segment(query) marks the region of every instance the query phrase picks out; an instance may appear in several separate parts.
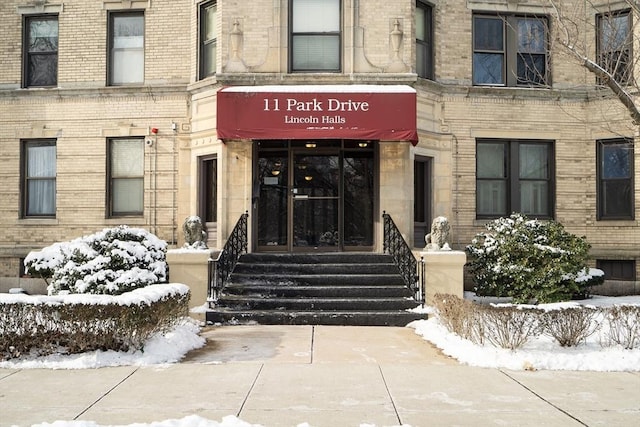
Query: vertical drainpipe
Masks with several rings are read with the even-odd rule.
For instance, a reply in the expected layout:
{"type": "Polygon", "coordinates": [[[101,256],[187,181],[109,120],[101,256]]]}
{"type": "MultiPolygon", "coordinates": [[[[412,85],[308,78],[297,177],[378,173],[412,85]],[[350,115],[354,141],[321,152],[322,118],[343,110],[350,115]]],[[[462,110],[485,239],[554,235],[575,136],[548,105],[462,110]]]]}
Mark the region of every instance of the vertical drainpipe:
{"type": "Polygon", "coordinates": [[[352,0],[352,19],[350,36],[351,40],[351,74],[355,74],[355,41],[356,27],[358,23],[358,18],[359,0],[352,0]]]}
{"type": "Polygon", "coordinates": [[[158,235],[158,224],[157,226],[158,216],[157,212],[158,208],[158,202],[157,198],[158,192],[158,184],[157,186],[158,178],[158,154],[157,139],[156,135],[156,140],[153,147],[154,151],[154,234],[158,235]]]}
{"type": "Polygon", "coordinates": [[[153,126],[150,130],[150,135],[144,140],[152,142],[149,152],[149,185],[150,201],[149,205],[151,210],[149,218],[149,225],[152,233],[157,235],[157,170],[158,162],[157,158],[158,150],[157,146],[158,140],[157,133],[158,135],[158,129],[153,126]]]}
{"type": "Polygon", "coordinates": [[[177,226],[176,222],[177,212],[177,180],[176,175],[178,174],[177,167],[177,146],[176,148],[177,140],[176,136],[177,130],[177,126],[175,122],[171,122],[171,127],[173,131],[172,142],[172,155],[173,159],[172,176],[172,244],[177,244],[177,226]]]}

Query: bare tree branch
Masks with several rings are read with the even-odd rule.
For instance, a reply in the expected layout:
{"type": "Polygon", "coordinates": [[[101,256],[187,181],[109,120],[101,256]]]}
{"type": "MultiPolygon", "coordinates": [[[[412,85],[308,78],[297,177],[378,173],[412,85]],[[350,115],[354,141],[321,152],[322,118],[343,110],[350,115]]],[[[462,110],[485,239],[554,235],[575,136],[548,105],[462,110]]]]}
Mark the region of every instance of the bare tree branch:
{"type": "MultiPolygon", "coordinates": [[[[547,0],[557,24],[556,29],[558,33],[556,39],[560,46],[573,57],[587,70],[597,77],[598,83],[607,86],[628,111],[635,125],[640,125],[640,107],[627,88],[627,82],[620,81],[614,73],[617,67],[624,66],[619,56],[609,70],[601,65],[598,60],[589,56],[588,49],[578,43],[580,32],[584,32],[589,25],[589,10],[594,11],[598,10],[589,2],[584,4],[590,5],[588,10],[580,10],[577,6],[570,17],[570,12],[565,10],[567,5],[555,0],[547,0]],[[576,22],[580,19],[584,22],[576,22]],[[578,17],[582,14],[582,18],[578,17]]],[[[636,17],[640,12],[640,0],[627,0],[626,2],[636,17]]],[[[632,67],[638,65],[633,62],[625,65],[632,67]]],[[[610,6],[606,10],[610,13],[614,12],[610,6]]],[[[629,32],[633,35],[634,29],[630,27],[629,32]]],[[[598,29],[596,29],[596,37],[598,37],[598,29]]]]}

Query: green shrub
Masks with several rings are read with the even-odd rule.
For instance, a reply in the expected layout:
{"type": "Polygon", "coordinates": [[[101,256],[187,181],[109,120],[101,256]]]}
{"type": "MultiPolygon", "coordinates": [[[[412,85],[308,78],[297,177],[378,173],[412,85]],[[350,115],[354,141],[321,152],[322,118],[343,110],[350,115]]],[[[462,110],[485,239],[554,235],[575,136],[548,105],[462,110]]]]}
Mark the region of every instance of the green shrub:
{"type": "Polygon", "coordinates": [[[167,273],[166,256],[166,243],[144,229],[132,228],[123,225],[63,243],[56,243],[39,251],[32,252],[25,258],[25,270],[29,274],[51,280],[47,289],[50,295],[65,293],[84,293],[118,295],[138,288],[165,281],[167,273]]]}
{"type": "Polygon", "coordinates": [[[189,288],[181,284],[163,284],[138,289],[118,296],[100,295],[33,296],[17,295],[3,295],[0,299],[0,360],[18,357],[22,355],[41,356],[58,353],[71,354],[97,350],[129,351],[142,350],[149,338],[158,333],[165,333],[179,324],[188,316],[189,288]]]}
{"type": "Polygon", "coordinates": [[[477,234],[470,245],[466,249],[471,259],[469,266],[473,276],[476,294],[484,296],[512,297],[515,303],[525,303],[530,302],[545,303],[563,301],[578,297],[586,297],[589,293],[589,287],[602,282],[603,278],[598,272],[597,276],[588,274],[587,263],[590,246],[584,238],[576,236],[566,231],[560,223],[551,220],[547,221],[531,220],[519,214],[513,214],[509,217],[498,219],[487,224],[485,232],[477,234]]]}

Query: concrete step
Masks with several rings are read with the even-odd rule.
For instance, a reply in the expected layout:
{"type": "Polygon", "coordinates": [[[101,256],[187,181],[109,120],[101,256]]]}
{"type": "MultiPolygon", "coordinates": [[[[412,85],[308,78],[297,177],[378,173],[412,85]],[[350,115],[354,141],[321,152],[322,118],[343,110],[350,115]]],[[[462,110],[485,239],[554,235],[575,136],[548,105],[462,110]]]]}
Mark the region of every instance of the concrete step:
{"type": "Polygon", "coordinates": [[[380,263],[393,264],[392,257],[387,254],[360,252],[327,252],[323,253],[251,253],[242,255],[240,262],[255,263],[298,264],[319,264],[342,263],[354,263],[358,264],[367,263],[380,263]]]}
{"type": "Polygon", "coordinates": [[[330,275],[371,274],[398,275],[398,270],[395,264],[391,263],[349,263],[345,262],[339,263],[281,263],[269,262],[254,263],[243,261],[237,264],[234,270],[234,275],[250,275],[254,274],[267,275],[271,274],[280,275],[306,275],[310,274],[321,275],[330,275]]]}
{"type": "Polygon", "coordinates": [[[267,325],[330,325],[387,326],[404,326],[415,320],[426,319],[427,315],[404,311],[315,311],[251,310],[246,311],[230,310],[221,308],[214,311],[209,311],[206,315],[207,322],[212,324],[221,323],[225,324],[242,323],[257,323],[267,325]]]}
{"type": "Polygon", "coordinates": [[[263,274],[257,272],[252,274],[236,273],[234,270],[229,279],[229,285],[234,284],[295,285],[312,286],[316,285],[323,286],[337,285],[346,286],[368,286],[385,285],[404,286],[404,282],[402,278],[399,274],[361,274],[355,271],[350,274],[315,274],[311,273],[307,274],[279,274],[275,273],[263,274]]]}
{"type": "Polygon", "coordinates": [[[373,286],[365,285],[316,285],[312,286],[295,284],[289,285],[283,285],[281,282],[275,285],[263,284],[235,284],[231,283],[225,289],[225,294],[230,295],[235,295],[283,297],[298,297],[302,298],[309,297],[365,297],[374,295],[379,298],[388,297],[411,297],[411,291],[404,286],[392,285],[377,285],[373,286]]]}
{"type": "Polygon", "coordinates": [[[370,297],[348,298],[320,298],[316,297],[306,298],[298,298],[250,297],[242,295],[238,296],[234,295],[225,295],[225,297],[219,300],[217,306],[239,310],[243,309],[252,310],[292,310],[301,311],[310,310],[333,311],[345,311],[350,310],[357,311],[376,310],[383,311],[412,309],[417,306],[416,302],[411,298],[378,298],[370,297]]]}
{"type": "Polygon", "coordinates": [[[412,298],[412,293],[406,286],[396,266],[389,255],[369,253],[253,253],[242,255],[217,302],[206,315],[206,321],[216,323],[239,322],[254,322],[268,324],[382,325],[403,326],[415,319],[426,317],[407,311],[420,305],[412,298]]]}

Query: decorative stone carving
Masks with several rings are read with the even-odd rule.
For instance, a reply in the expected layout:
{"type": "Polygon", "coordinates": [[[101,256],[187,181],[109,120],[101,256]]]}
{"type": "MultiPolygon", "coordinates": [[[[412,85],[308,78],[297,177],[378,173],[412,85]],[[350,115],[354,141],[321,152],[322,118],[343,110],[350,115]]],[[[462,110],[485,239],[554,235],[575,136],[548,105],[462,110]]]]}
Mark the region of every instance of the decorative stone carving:
{"type": "Polygon", "coordinates": [[[230,37],[230,57],[224,68],[226,72],[246,72],[247,68],[241,57],[241,52],[243,41],[243,33],[240,27],[240,21],[236,18],[233,22],[229,37],[230,37]]]}
{"type": "Polygon", "coordinates": [[[206,241],[207,235],[203,229],[203,225],[200,217],[196,216],[188,216],[183,224],[183,229],[185,240],[184,248],[201,249],[207,249],[206,241]]]}
{"type": "Polygon", "coordinates": [[[393,29],[390,33],[390,43],[391,53],[390,51],[391,60],[390,65],[386,66],[385,72],[390,73],[403,73],[407,71],[407,67],[402,60],[400,56],[400,49],[403,41],[404,35],[403,31],[401,29],[401,24],[400,20],[396,18],[393,23],[393,29]]]}
{"type": "Polygon", "coordinates": [[[450,227],[448,219],[443,216],[438,216],[433,220],[430,233],[425,236],[426,245],[425,250],[430,251],[451,250],[448,242],[450,231],[450,227]]]}
{"type": "Polygon", "coordinates": [[[400,22],[397,18],[394,22],[394,28],[391,32],[391,40],[393,53],[392,54],[392,62],[400,61],[399,51],[403,37],[403,33],[400,27],[400,22]]]}

